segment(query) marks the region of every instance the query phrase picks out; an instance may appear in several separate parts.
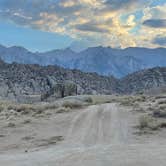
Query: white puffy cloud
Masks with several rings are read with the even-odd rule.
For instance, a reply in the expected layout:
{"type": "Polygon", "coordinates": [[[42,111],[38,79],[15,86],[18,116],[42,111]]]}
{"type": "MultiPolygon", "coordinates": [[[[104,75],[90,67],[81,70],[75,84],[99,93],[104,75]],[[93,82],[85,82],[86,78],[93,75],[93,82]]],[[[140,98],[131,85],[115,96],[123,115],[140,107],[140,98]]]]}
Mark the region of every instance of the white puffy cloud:
{"type": "Polygon", "coordinates": [[[139,43],[141,43],[144,47],[144,45],[149,47],[153,47],[164,46],[158,39],[165,38],[166,36],[166,4],[165,4],[161,6],[148,7],[143,10],[144,15],[142,18],[142,25],[140,29],[139,36],[140,40],[139,43]],[[140,42],[141,41],[143,42],[140,42]],[[160,42],[157,42],[158,41],[160,42]]]}

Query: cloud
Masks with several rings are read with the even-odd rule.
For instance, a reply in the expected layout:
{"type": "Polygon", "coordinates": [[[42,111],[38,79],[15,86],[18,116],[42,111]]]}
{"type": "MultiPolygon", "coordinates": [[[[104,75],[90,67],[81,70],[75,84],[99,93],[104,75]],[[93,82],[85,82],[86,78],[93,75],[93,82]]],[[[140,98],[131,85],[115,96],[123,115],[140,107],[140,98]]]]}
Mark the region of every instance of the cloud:
{"type": "Polygon", "coordinates": [[[39,29],[45,31],[68,35],[76,41],[91,41],[97,45],[103,45],[107,46],[110,45],[113,47],[120,47],[139,46],[146,45],[152,47],[158,45],[154,42],[151,42],[156,36],[165,34],[166,10],[166,5],[158,6],[150,6],[151,0],[0,0],[0,19],[12,21],[17,24],[23,26],[39,29]],[[139,17],[137,14],[141,13],[139,17]]]}
{"type": "Polygon", "coordinates": [[[156,36],[152,41],[152,43],[162,46],[166,46],[166,36],[162,37],[164,36],[156,36]]]}
{"type": "Polygon", "coordinates": [[[141,20],[140,21],[141,24],[136,37],[137,37],[137,45],[145,47],[153,47],[151,48],[158,47],[165,47],[164,45],[160,45],[163,43],[157,42],[158,37],[159,39],[159,35],[160,37],[164,37],[166,33],[166,13],[166,4],[160,6],[160,5],[148,7],[143,10],[143,15],[141,20]],[[156,38],[156,42],[155,40],[156,38]]]}
{"type": "Polygon", "coordinates": [[[80,24],[75,26],[75,28],[81,31],[97,32],[102,33],[103,32],[107,32],[109,31],[97,25],[93,25],[89,23],[84,23],[86,24],[80,24]]]}
{"type": "Polygon", "coordinates": [[[144,12],[143,20],[154,19],[165,19],[166,17],[166,3],[163,5],[159,5],[145,8],[143,11],[143,14],[144,12]]]}
{"type": "Polygon", "coordinates": [[[143,6],[146,5],[148,1],[138,0],[139,1],[133,0],[106,0],[105,3],[105,4],[109,9],[114,10],[123,10],[121,9],[130,11],[137,10],[135,9],[143,6]]]}
{"type": "Polygon", "coordinates": [[[155,28],[166,28],[166,19],[148,19],[150,20],[145,20],[143,23],[143,25],[155,28]]]}

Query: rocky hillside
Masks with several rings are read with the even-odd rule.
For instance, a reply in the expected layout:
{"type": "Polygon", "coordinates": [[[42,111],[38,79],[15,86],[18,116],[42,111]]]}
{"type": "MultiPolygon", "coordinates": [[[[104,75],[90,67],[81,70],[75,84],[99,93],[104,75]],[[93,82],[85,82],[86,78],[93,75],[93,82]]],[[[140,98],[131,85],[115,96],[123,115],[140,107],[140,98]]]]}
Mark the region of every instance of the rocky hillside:
{"type": "Polygon", "coordinates": [[[44,67],[37,65],[27,65],[14,63],[10,64],[5,63],[2,61],[0,61],[0,94],[1,98],[5,99],[20,100],[24,99],[25,96],[38,96],[51,90],[55,85],[59,83],[61,84],[65,82],[69,82],[77,85],[77,94],[110,94],[118,92],[120,92],[118,84],[118,80],[117,80],[113,77],[98,76],[100,75],[93,73],[84,73],[78,70],[69,70],[56,66],[50,66],[44,67]]]}
{"type": "Polygon", "coordinates": [[[148,90],[156,89],[156,90],[161,88],[162,87],[166,85],[166,67],[156,67],[151,69],[139,71],[129,75],[120,80],[120,83],[124,93],[141,93],[148,90]]]}
{"type": "Polygon", "coordinates": [[[15,62],[25,64],[37,64],[45,66],[48,65],[56,65],[71,69],[78,69],[85,72],[96,72],[101,75],[107,75],[105,76],[113,75],[118,78],[120,78],[139,70],[151,68],[159,66],[162,67],[166,67],[166,49],[164,48],[151,49],[145,48],[137,48],[115,49],[108,47],[97,47],[89,48],[85,50],[78,53],[74,52],[69,48],[62,50],[55,50],[43,53],[33,53],[21,47],[15,47],[17,46],[7,48],[3,46],[0,46],[0,58],[4,60],[5,62],[10,63],[15,62]]]}
{"type": "Polygon", "coordinates": [[[166,85],[166,68],[161,68],[159,67],[151,69],[139,71],[127,76],[122,79],[117,79],[112,76],[108,77],[99,75],[95,73],[85,73],[78,70],[69,70],[56,66],[49,66],[45,67],[37,65],[29,64],[29,65],[13,63],[12,64],[8,64],[0,60],[0,97],[3,99],[8,99],[20,101],[21,100],[28,100],[27,97],[34,97],[34,98],[38,97],[38,100],[41,100],[41,95],[47,96],[54,93],[53,91],[60,93],[60,96],[68,95],[83,94],[123,94],[140,93],[152,88],[154,88],[166,85]]]}

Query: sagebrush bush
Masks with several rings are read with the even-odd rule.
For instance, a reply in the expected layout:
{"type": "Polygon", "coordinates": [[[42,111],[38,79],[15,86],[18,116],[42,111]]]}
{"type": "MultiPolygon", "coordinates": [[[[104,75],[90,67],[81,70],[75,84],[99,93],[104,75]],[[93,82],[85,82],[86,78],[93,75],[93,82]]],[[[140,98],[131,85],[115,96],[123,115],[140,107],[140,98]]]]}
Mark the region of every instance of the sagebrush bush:
{"type": "Polygon", "coordinates": [[[139,127],[142,129],[148,127],[148,117],[146,116],[141,116],[139,119],[139,127]]]}
{"type": "Polygon", "coordinates": [[[141,129],[145,129],[156,130],[160,128],[160,125],[157,121],[157,120],[147,115],[144,115],[140,117],[139,120],[139,128],[141,129]]]}
{"type": "Polygon", "coordinates": [[[166,104],[166,100],[159,100],[158,103],[158,105],[161,105],[166,104]]]}
{"type": "Polygon", "coordinates": [[[79,108],[83,106],[84,104],[84,103],[78,100],[65,100],[67,101],[63,101],[62,106],[63,107],[68,107],[72,109],[73,108],[79,108]]]}
{"type": "Polygon", "coordinates": [[[63,107],[59,107],[56,111],[56,113],[63,113],[71,111],[70,110],[70,108],[63,107]]]}
{"type": "Polygon", "coordinates": [[[140,102],[145,102],[146,101],[146,97],[142,95],[143,96],[127,96],[122,98],[121,97],[119,101],[121,105],[128,106],[136,106],[134,105],[140,102]]]}
{"type": "Polygon", "coordinates": [[[15,123],[9,122],[7,125],[7,127],[13,128],[17,125],[15,123]]]}
{"type": "Polygon", "coordinates": [[[162,118],[166,118],[166,110],[154,110],[153,113],[154,118],[155,117],[162,118]]]}
{"type": "Polygon", "coordinates": [[[58,109],[56,108],[60,107],[60,103],[59,105],[58,102],[52,102],[54,103],[50,103],[44,104],[40,106],[36,106],[36,109],[40,110],[44,110],[42,111],[47,110],[58,109]]]}
{"type": "Polygon", "coordinates": [[[0,105],[0,112],[2,112],[5,108],[3,105],[0,105]]]}

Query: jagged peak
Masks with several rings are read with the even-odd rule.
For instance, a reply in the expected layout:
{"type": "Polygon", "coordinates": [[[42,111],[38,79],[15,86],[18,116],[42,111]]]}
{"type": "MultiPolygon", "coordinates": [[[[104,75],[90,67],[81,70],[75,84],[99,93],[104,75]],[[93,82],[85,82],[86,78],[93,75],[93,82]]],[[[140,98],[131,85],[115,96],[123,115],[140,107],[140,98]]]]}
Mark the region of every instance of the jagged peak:
{"type": "Polygon", "coordinates": [[[26,48],[19,46],[12,46],[8,48],[12,50],[22,51],[29,52],[26,48]]]}

